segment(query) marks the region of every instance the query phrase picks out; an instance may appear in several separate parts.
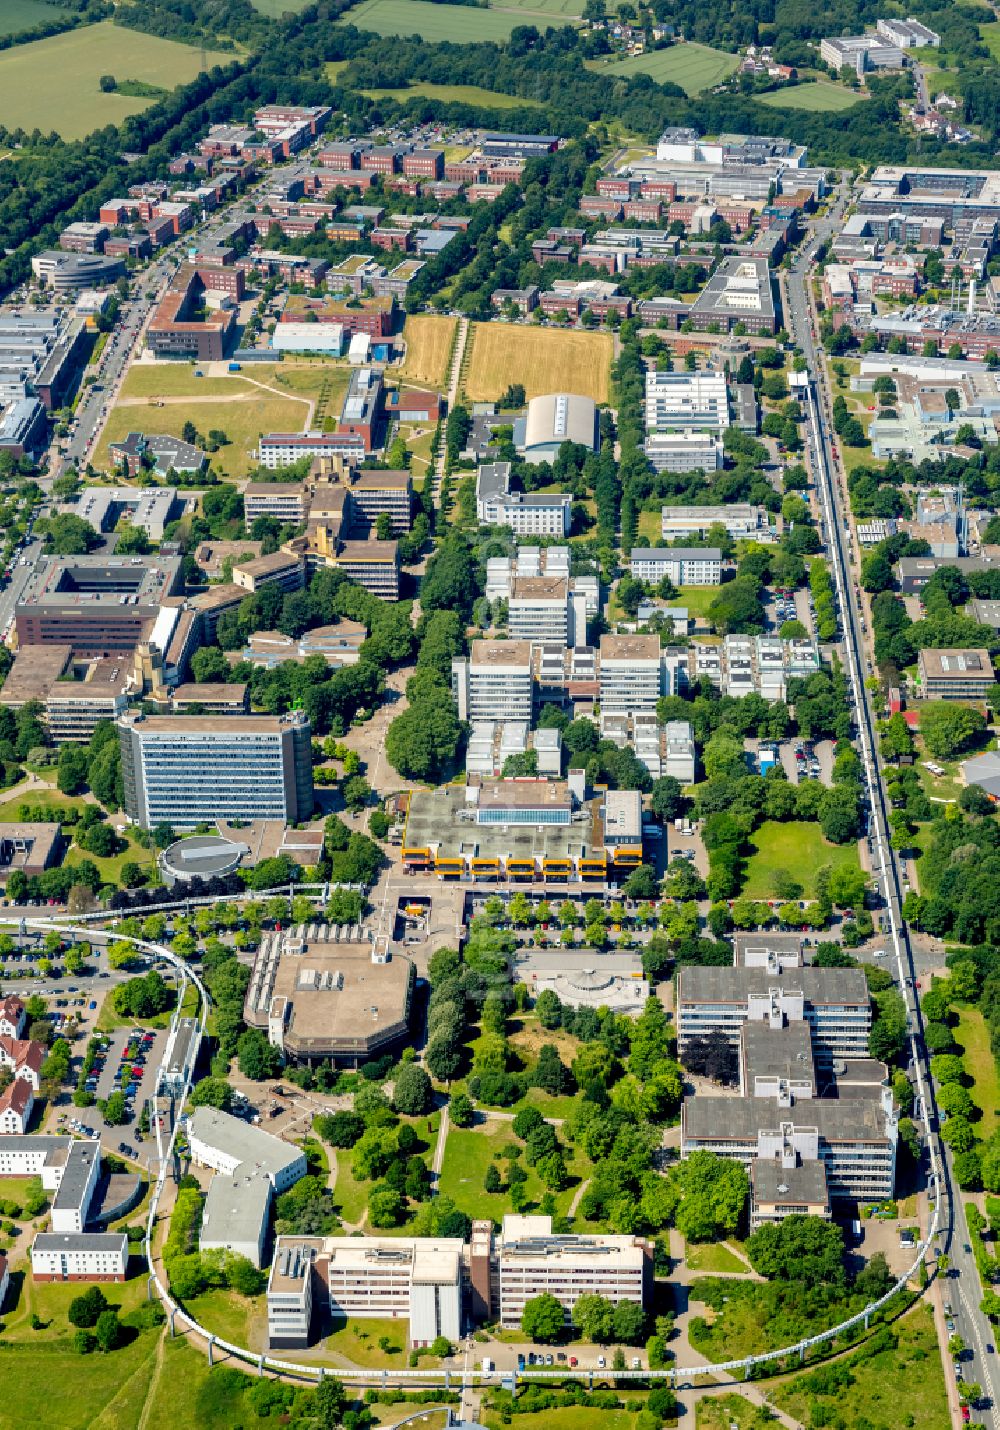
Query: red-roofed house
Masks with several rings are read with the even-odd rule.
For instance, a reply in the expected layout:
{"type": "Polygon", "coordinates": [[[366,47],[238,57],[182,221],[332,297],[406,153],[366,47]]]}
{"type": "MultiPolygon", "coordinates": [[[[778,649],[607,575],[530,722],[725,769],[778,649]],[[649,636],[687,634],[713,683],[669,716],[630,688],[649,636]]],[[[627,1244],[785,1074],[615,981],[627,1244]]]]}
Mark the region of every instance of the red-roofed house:
{"type": "Polygon", "coordinates": [[[32,1040],[23,1040],[0,1035],[0,1067],[12,1068],[16,1078],[24,1078],[30,1083],[34,1091],[39,1091],[41,1079],[40,1075],[45,1056],[45,1050],[39,1042],[32,1040]]]}
{"type": "Polygon", "coordinates": [[[34,1099],[34,1091],[27,1079],[16,1077],[0,1098],[0,1134],[9,1135],[22,1135],[26,1133],[31,1117],[34,1099]]]}
{"type": "Polygon", "coordinates": [[[16,1038],[20,1036],[24,1026],[26,1014],[23,1002],[17,996],[9,995],[0,1000],[0,1035],[16,1038]]]}

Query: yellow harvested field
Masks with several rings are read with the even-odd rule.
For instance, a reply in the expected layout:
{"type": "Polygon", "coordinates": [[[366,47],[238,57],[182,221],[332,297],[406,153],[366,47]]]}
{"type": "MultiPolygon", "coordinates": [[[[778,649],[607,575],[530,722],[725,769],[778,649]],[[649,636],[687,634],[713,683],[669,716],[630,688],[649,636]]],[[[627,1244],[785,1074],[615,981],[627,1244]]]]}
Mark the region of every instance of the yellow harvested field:
{"type": "Polygon", "coordinates": [[[406,318],[403,334],[406,344],[406,356],[400,371],[403,378],[410,382],[444,390],[448,376],[448,364],[458,320],[444,315],[410,315],[406,318]]]}
{"type": "Polygon", "coordinates": [[[612,335],[578,330],[556,330],[496,322],[475,324],[463,382],[465,396],[472,401],[494,401],[513,383],[523,384],[527,398],[546,393],[565,392],[588,396],[599,402],[608,401],[613,344],[612,335]]]}

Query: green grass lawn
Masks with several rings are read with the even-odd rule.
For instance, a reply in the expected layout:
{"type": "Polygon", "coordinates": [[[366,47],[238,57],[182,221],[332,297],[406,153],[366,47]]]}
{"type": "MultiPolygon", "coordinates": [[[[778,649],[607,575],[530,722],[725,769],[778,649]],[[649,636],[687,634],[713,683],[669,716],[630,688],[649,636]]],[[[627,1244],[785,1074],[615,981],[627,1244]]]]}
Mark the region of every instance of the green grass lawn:
{"type": "Polygon", "coordinates": [[[165,1338],[161,1366],[149,1393],[144,1430],[224,1430],[230,1430],[238,1424],[244,1430],[278,1423],[273,1419],[260,1419],[244,1396],[241,1382],[232,1378],[224,1367],[209,1369],[206,1357],[181,1336],[175,1339],[165,1338]]]}
{"type": "MultiPolygon", "coordinates": [[[[385,36],[402,36],[419,35],[430,43],[446,41],[472,43],[483,41],[506,42],[514,28],[526,23],[524,13],[516,10],[506,11],[432,3],[427,0],[364,0],[341,15],[338,22],[356,25],[359,29],[385,36]]],[[[571,23],[557,13],[548,18],[550,24],[571,23]]]]}
{"type": "Polygon", "coordinates": [[[489,90],[475,85],[446,85],[429,82],[419,82],[400,89],[367,89],[360,92],[373,99],[390,98],[402,104],[413,98],[427,98],[447,102],[453,102],[498,109],[513,109],[525,106],[540,106],[542,101],[489,90]]]}
{"type": "Polygon", "coordinates": [[[405,1366],[408,1337],[407,1323],[399,1320],[373,1318],[353,1321],[349,1320],[339,1325],[323,1343],[324,1349],[342,1356],[353,1364],[361,1367],[390,1365],[405,1366]],[[391,1344],[388,1352],[379,1347],[379,1342],[384,1336],[391,1344]]]}
{"type": "Polygon", "coordinates": [[[172,1015],[172,1009],[147,1019],[138,1019],[131,1016],[120,1016],[114,1007],[112,990],[107,993],[99,1010],[94,1029],[100,1032],[109,1033],[119,1028],[138,1026],[153,1028],[165,1028],[169,1025],[172,1015]]]}
{"type": "Polygon", "coordinates": [[[254,8],[269,18],[280,19],[283,14],[287,12],[297,13],[304,9],[312,0],[250,0],[254,8]]]}
{"type": "Polygon", "coordinates": [[[272,431],[303,431],[308,408],[300,399],[275,397],[244,385],[252,396],[204,401],[176,402],[157,408],[149,401],[134,405],[117,405],[112,409],[92,461],[97,469],[110,470],[109,443],[121,440],[132,431],[163,433],[180,437],[187,422],[191,421],[202,435],[213,429],[226,433],[229,442],[211,457],[211,464],[229,477],[244,478],[256,463],[254,453],[262,433],[272,431]]]}
{"type": "Polygon", "coordinates": [[[979,26],[980,37],[994,59],[1000,62],[1000,21],[993,21],[979,26]]]}
{"type": "Polygon", "coordinates": [[[780,869],[790,873],[803,885],[805,899],[815,897],[815,873],[823,865],[833,868],[844,866],[858,867],[857,845],[834,845],[825,840],[817,823],[795,821],[784,823],[767,821],[758,828],[749,841],[755,851],[747,862],[747,875],[742,894],[753,899],[775,898],[773,884],[774,872],[780,869]]]}
{"type": "Polygon", "coordinates": [[[720,83],[736,70],[739,62],[737,56],[693,42],[688,42],[605,64],[597,62],[587,66],[601,71],[629,76],[640,73],[650,75],[656,83],[672,83],[681,87],[691,97],[720,83]]]}
{"type": "MultiPolygon", "coordinates": [[[[109,1355],[80,1356],[71,1346],[74,1329],[67,1320],[68,1304],[80,1293],[78,1284],[34,1283],[28,1278],[22,1283],[19,1298],[4,1314],[4,1369],[9,1383],[18,1385],[17,1403],[2,1421],[11,1430],[125,1430],[136,1430],[156,1369],[156,1347],[162,1328],[133,1330],[131,1340],[109,1355]],[[43,1330],[31,1330],[30,1314],[36,1313],[45,1326],[43,1330]]],[[[146,1304],[146,1279],[137,1273],[127,1283],[102,1287],[109,1301],[125,1319],[146,1304]]],[[[175,1419],[171,1425],[185,1423],[175,1419]]]]}
{"type": "Polygon", "coordinates": [[[820,80],[813,82],[787,87],[759,96],[759,102],[773,108],[806,110],[820,113],[839,112],[865,100],[867,96],[836,83],[820,80]]]}
{"type": "Polygon", "coordinates": [[[265,1297],[247,1298],[227,1289],[212,1289],[186,1302],[185,1306],[200,1324],[232,1343],[245,1346],[249,1344],[251,1321],[266,1319],[265,1297]]]}
{"type": "Polygon", "coordinates": [[[690,1270],[707,1274],[732,1273],[747,1274],[748,1270],[747,1264],[723,1243],[699,1245],[691,1243],[686,1245],[685,1262],[690,1270]]]}
{"type": "Polygon", "coordinates": [[[0,36],[10,35],[55,22],[67,13],[62,7],[49,3],[45,0],[3,0],[3,4],[0,8],[0,36]]]}
{"type": "Polygon", "coordinates": [[[336,1160],[337,1173],[332,1197],[344,1222],[360,1223],[366,1210],[368,1196],[372,1183],[355,1180],[351,1171],[352,1153],[350,1149],[342,1149],[335,1151],[331,1148],[328,1155],[336,1160]]]}
{"type": "MultiPolygon", "coordinates": [[[[639,1412],[625,1409],[608,1410],[579,1406],[567,1406],[528,1414],[518,1415],[515,1420],[520,1430],[633,1430],[639,1412]]],[[[499,1430],[504,1423],[497,1411],[483,1411],[482,1419],[486,1430],[499,1430]]]]}
{"type": "Polygon", "coordinates": [[[987,1139],[996,1128],[1000,1107],[1000,1077],[990,1044],[989,1033],[980,1010],[970,1007],[959,1010],[958,1024],[954,1031],[955,1040],[962,1052],[964,1065],[974,1083],[969,1090],[973,1103],[981,1110],[982,1118],[975,1128],[978,1134],[987,1139]]]}
{"type": "MultiPolygon", "coordinates": [[[[153,97],[138,98],[100,91],[100,76],[111,73],[119,80],[139,80],[170,89],[194,79],[202,68],[202,50],[104,21],[0,52],[0,123],[10,129],[56,131],[63,139],[80,139],[99,127],[118,125],[131,114],[141,112],[157,101],[153,97]]],[[[233,61],[235,56],[209,50],[205,54],[206,68],[233,61]]]]}
{"type": "Polygon", "coordinates": [[[696,1403],[695,1430],[766,1430],[775,1423],[769,1412],[747,1400],[744,1396],[734,1393],[728,1393],[715,1396],[706,1396],[696,1403]]]}
{"type": "Polygon", "coordinates": [[[776,1405],[805,1424],[860,1424],[863,1420],[875,1430],[895,1430],[903,1424],[917,1430],[947,1430],[951,1422],[931,1306],[921,1302],[904,1318],[893,1324],[900,1343],[895,1349],[885,1351],[868,1359],[853,1355],[846,1362],[851,1374],[848,1385],[838,1385],[833,1395],[822,1393],[823,1389],[808,1372],[778,1383],[771,1394],[776,1405]],[[820,1419],[813,1407],[821,1407],[826,1418],[820,1419]]]}
{"type": "MultiPolygon", "coordinates": [[[[489,1193],[485,1191],[484,1182],[487,1168],[495,1159],[495,1155],[510,1145],[519,1145],[509,1122],[491,1119],[471,1129],[464,1130],[450,1127],[439,1186],[440,1194],[450,1196],[459,1208],[473,1218],[491,1218],[499,1220],[512,1210],[508,1192],[489,1193]]],[[[556,1207],[561,1214],[566,1212],[579,1184],[577,1178],[589,1177],[591,1168],[584,1155],[575,1148],[565,1147],[567,1166],[574,1175],[574,1184],[556,1194],[556,1207]]],[[[524,1185],[529,1203],[537,1204],[545,1191],[534,1170],[525,1166],[528,1178],[524,1185]]],[[[506,1161],[495,1162],[505,1181],[506,1161]]]]}

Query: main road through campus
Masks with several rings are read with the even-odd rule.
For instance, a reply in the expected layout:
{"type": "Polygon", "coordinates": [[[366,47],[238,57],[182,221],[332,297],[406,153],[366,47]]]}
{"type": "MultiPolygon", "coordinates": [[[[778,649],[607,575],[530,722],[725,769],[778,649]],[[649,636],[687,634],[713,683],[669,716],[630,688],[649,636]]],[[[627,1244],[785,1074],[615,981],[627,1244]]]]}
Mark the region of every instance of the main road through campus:
{"type": "Polygon", "coordinates": [[[804,353],[810,378],[806,396],[809,449],[823,512],[826,543],[839,600],[845,662],[853,700],[870,807],[878,873],[887,907],[899,986],[906,1002],[911,1061],[916,1077],[925,1137],[930,1159],[930,1193],[934,1203],[931,1230],[941,1232],[953,1271],[944,1281],[944,1296],[952,1302],[957,1330],[973,1353],[974,1365],[966,1379],[981,1385],[988,1404],[982,1423],[1000,1427],[996,1388],[1000,1383],[993,1344],[994,1328],[980,1310],[981,1284],[973,1255],[962,1198],[952,1192],[952,1167],[937,1138],[933,1091],[926,1057],[911,946],[902,913],[900,871],[888,832],[887,801],[875,743],[875,723],[869,694],[864,681],[864,649],[861,604],[845,542],[850,522],[832,451],[831,396],[813,336],[815,316],[807,286],[810,265],[820,244],[832,231],[844,202],[842,196],[829,217],[820,221],[784,282],[786,327],[804,353]]]}

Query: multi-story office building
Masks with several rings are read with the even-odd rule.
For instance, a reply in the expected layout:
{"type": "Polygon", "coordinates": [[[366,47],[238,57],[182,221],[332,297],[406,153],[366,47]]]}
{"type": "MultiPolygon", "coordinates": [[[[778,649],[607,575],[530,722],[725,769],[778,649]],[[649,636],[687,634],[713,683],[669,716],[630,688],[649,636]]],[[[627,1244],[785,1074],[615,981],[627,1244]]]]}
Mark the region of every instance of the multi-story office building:
{"type": "Polygon", "coordinates": [[[675,778],[683,785],[693,784],[695,780],[695,745],[691,723],[686,721],[668,721],[664,728],[665,754],[662,767],[662,774],[675,778]]]}
{"type": "Polygon", "coordinates": [[[655,583],[666,577],[676,586],[693,585],[717,585],[721,583],[722,556],[719,548],[651,548],[633,547],[630,557],[630,572],[634,578],[655,583]]]}
{"type": "Polygon", "coordinates": [[[863,971],[859,969],[829,969],[794,966],[770,952],[763,964],[756,966],[706,967],[682,967],[678,974],[677,1011],[678,1050],[682,1058],[693,1039],[722,1031],[733,1046],[738,1048],[742,1026],[748,1022],[805,1022],[810,1026],[817,1067],[828,1067],[838,1061],[867,1058],[871,1019],[870,995],[863,971]]]}
{"type": "Polygon", "coordinates": [[[565,537],[570,531],[572,496],[567,493],[528,493],[510,490],[511,463],[496,462],[480,466],[477,473],[476,488],[477,518],[483,524],[507,526],[520,537],[554,536],[565,537]]]}
{"type": "Polygon", "coordinates": [[[410,1345],[423,1348],[442,1335],[456,1343],[468,1321],[498,1320],[505,1329],[519,1328],[525,1302],[538,1294],[552,1294],[562,1305],[567,1323],[580,1296],[598,1294],[617,1304],[625,1300],[648,1306],[653,1286],[652,1244],[630,1235],[554,1235],[550,1216],[506,1216],[499,1237],[490,1222],[474,1222],[468,1243],[458,1238],[278,1237],[268,1289],[269,1346],[293,1348],[308,1345],[313,1309],[322,1306],[330,1315],[355,1319],[408,1320],[410,1345]]]}
{"type": "MultiPolygon", "coordinates": [[[[867,1056],[867,1041],[859,1046],[854,1036],[852,1002],[866,982],[862,976],[856,991],[841,974],[861,971],[795,967],[795,960],[764,950],[747,950],[748,965],[715,972],[740,974],[746,987],[755,981],[747,975],[764,974],[773,984],[785,970],[800,984],[800,992],[772,987],[767,998],[748,993],[750,1016],[739,1024],[736,1035],[740,1084],[738,1097],[689,1097],[682,1108],[681,1157],[702,1149],[744,1162],[750,1172],[753,1192],[751,1226],[799,1212],[829,1216],[831,1198],[872,1200],[893,1195],[898,1123],[885,1065],[867,1056]],[[811,975],[810,1007],[842,1015],[840,1032],[803,1012],[802,991],[811,975]]],[[[702,988],[701,993],[720,1007],[727,990],[702,988]]]]}
{"type": "Polygon", "coordinates": [[[748,333],[755,335],[771,335],[776,329],[775,305],[771,271],[766,258],[734,256],[724,258],[689,311],[690,320],[698,331],[730,332],[739,324],[748,333]]]}
{"type": "Polygon", "coordinates": [[[493,641],[473,641],[469,657],[455,658],[452,662],[452,690],[460,719],[472,722],[489,721],[531,721],[533,704],[532,644],[527,640],[493,641]]]}
{"type": "Polygon", "coordinates": [[[654,635],[602,635],[600,643],[599,686],[602,722],[605,718],[654,711],[662,691],[662,668],[659,638],[654,635]]]}
{"type": "Polygon", "coordinates": [[[309,719],[303,712],[294,711],[282,716],[209,717],[128,715],[119,725],[125,792],[125,810],[131,820],[148,829],[164,823],[181,829],[217,819],[277,819],[292,824],[308,817],[313,807],[313,792],[309,719]]]}
{"type": "Polygon", "coordinates": [[[283,524],[298,526],[306,523],[311,495],[305,484],[273,482],[250,482],[244,490],[244,505],[245,521],[249,528],[258,517],[269,517],[283,524]]]}
{"type": "Polygon", "coordinates": [[[203,1208],[199,1242],[202,1250],[222,1250],[247,1257],[258,1268],[262,1262],[272,1198],[289,1188],[305,1174],[306,1162],[301,1150],[216,1108],[196,1107],[188,1125],[192,1160],[215,1171],[203,1208]]]}
{"type": "Polygon", "coordinates": [[[416,973],[410,960],[400,953],[391,953],[385,938],[372,941],[370,936],[338,937],[341,931],[315,925],[265,935],[256,955],[244,1005],[245,1022],[265,1032],[270,1042],[290,1061],[311,1064],[326,1058],[355,1066],[406,1041],[416,973]]]}
{"type": "Polygon", "coordinates": [[[781,640],[777,637],[729,634],[721,645],[693,644],[694,679],[706,678],[734,699],[755,692],[770,701],[786,699],[787,683],[794,679],[806,679],[820,669],[819,651],[810,639],[781,640]]]}
{"type": "Polygon", "coordinates": [[[431,871],[446,879],[470,877],[488,882],[504,876],[513,882],[576,881],[603,884],[642,863],[641,797],[634,791],[609,791],[587,797],[584,770],[570,770],[567,781],[470,777],[466,785],[413,791],[409,797],[401,854],[404,868],[431,871]]]}
{"type": "Polygon", "coordinates": [[[36,1235],[31,1247],[31,1262],[32,1278],[37,1281],[74,1281],[119,1282],[125,1281],[128,1261],[128,1240],[125,1233],[64,1233],[49,1232],[36,1235]]]}
{"type": "Polygon", "coordinates": [[[661,513],[661,535],[664,542],[673,542],[687,538],[704,539],[713,526],[722,526],[733,540],[751,539],[755,540],[768,539],[773,535],[765,508],[748,503],[731,503],[723,506],[663,506],[661,513]]]}
{"type": "Polygon", "coordinates": [[[566,646],[569,642],[570,629],[570,607],[569,584],[567,577],[559,575],[539,575],[535,576],[514,576],[508,606],[508,629],[512,639],[556,643],[566,646]]]}
{"type": "Polygon", "coordinates": [[[109,556],[52,556],[38,563],[16,606],[16,627],[19,647],[42,644],[69,644],[75,655],[100,655],[132,651],[152,630],[167,597],[182,591],[181,559],[177,557],[115,557],[109,556]]]}
{"type": "Polygon", "coordinates": [[[654,470],[681,473],[699,471],[712,472],[722,468],[724,461],[723,443],[709,434],[691,430],[674,431],[649,433],[645,440],[643,449],[647,458],[654,470]]]}
{"type": "Polygon", "coordinates": [[[925,699],[964,700],[985,698],[995,683],[995,676],[989,652],[984,649],[923,649],[918,654],[918,672],[925,699]]]}
{"type": "Polygon", "coordinates": [[[646,1305],[652,1285],[652,1246],[631,1235],[560,1236],[552,1233],[551,1216],[506,1216],[493,1255],[498,1305],[493,1306],[503,1329],[519,1329],[526,1302],[544,1293],[554,1296],[562,1305],[567,1325],[571,1320],[572,1308],[582,1296],[599,1295],[615,1304],[624,1300],[646,1305]]]}
{"type": "Polygon", "coordinates": [[[726,375],[719,371],[674,371],[657,369],[647,372],[645,386],[645,422],[647,431],[691,430],[721,434],[729,426],[729,409],[726,375]]]}
{"type": "Polygon", "coordinates": [[[309,1243],[282,1237],[276,1245],[269,1276],[267,1290],[268,1346],[272,1349],[305,1348],[309,1343],[312,1315],[315,1248],[309,1243]]]}
{"type": "Polygon", "coordinates": [[[256,592],[268,585],[275,585],[284,592],[292,592],[302,589],[305,584],[306,563],[301,556],[282,551],[259,556],[232,566],[232,583],[250,592],[256,592]]]}

